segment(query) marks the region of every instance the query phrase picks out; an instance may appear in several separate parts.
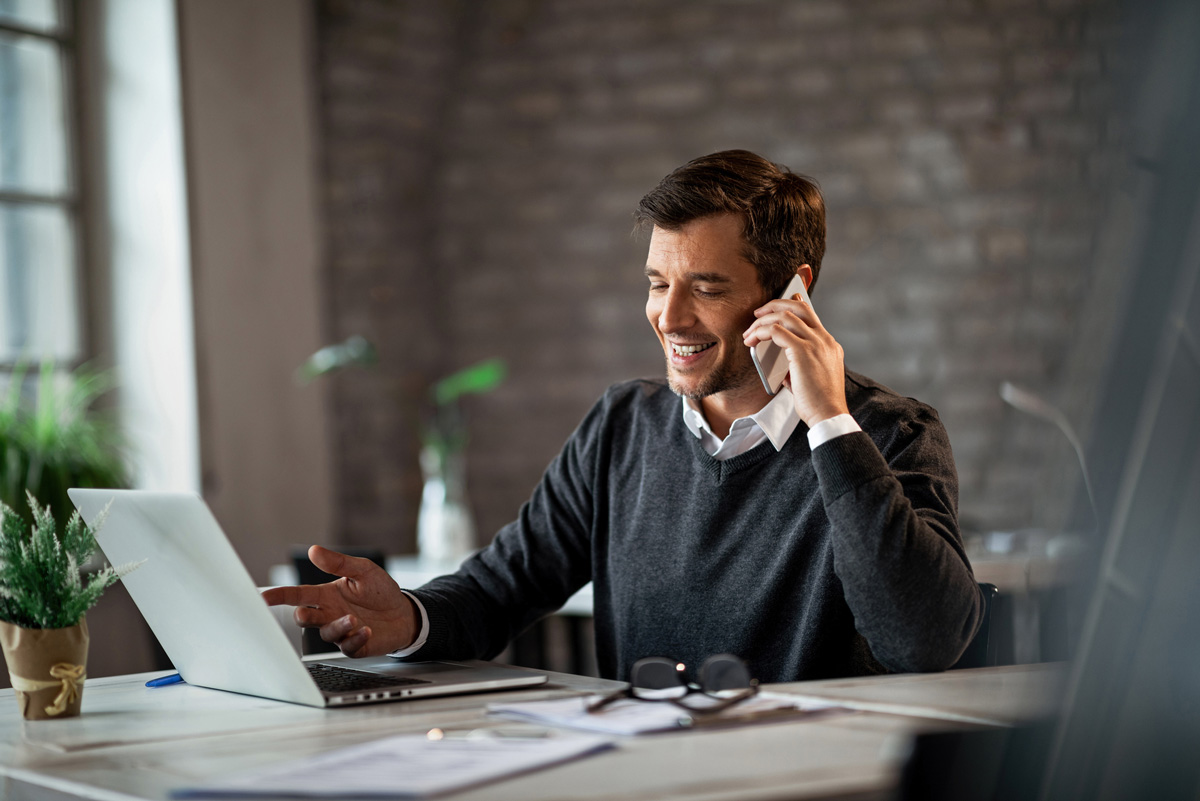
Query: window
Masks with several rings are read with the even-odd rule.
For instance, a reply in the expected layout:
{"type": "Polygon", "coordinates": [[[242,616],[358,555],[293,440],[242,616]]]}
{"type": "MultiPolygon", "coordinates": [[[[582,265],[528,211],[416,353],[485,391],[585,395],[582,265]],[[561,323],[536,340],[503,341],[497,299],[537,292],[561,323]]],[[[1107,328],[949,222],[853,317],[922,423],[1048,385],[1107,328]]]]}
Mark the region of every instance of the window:
{"type": "Polygon", "coordinates": [[[0,364],[48,359],[61,363],[77,361],[81,353],[78,281],[78,189],[75,160],[73,69],[76,54],[70,3],[57,0],[0,0],[0,364]]]}

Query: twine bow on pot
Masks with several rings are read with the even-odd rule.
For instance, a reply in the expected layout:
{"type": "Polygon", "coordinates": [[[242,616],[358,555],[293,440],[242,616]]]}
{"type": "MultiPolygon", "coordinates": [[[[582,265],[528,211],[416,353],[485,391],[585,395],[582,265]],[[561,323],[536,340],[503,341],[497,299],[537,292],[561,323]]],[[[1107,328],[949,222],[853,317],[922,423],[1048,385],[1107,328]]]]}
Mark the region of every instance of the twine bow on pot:
{"type": "Polygon", "coordinates": [[[10,673],[10,679],[14,690],[30,694],[45,689],[61,686],[61,690],[51,705],[45,707],[45,713],[50,716],[56,716],[64,712],[68,705],[79,699],[86,676],[84,666],[62,662],[51,666],[49,673],[53,680],[33,680],[10,673]]]}

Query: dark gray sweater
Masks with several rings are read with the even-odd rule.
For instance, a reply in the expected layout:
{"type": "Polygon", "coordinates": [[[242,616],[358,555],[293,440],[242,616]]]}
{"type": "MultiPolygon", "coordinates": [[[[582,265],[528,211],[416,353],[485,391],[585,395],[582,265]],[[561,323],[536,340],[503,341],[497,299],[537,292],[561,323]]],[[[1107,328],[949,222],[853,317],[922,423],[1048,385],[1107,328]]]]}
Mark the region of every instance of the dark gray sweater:
{"type": "Polygon", "coordinates": [[[848,371],[846,389],[850,411],[865,432],[838,437],[810,452],[802,424],[778,453],[769,442],[721,463],[707,454],[683,423],[679,398],[661,381],[633,381],[611,387],[585,418],[548,469],[520,516],[454,575],[442,577],[415,591],[430,615],[429,639],[415,659],[491,658],[528,625],[557,608],[588,580],[594,581],[596,648],[601,675],[625,680],[632,662],[644,656],[667,656],[697,667],[708,655],[729,651],[747,660],[755,677],[767,682],[944,669],[954,663],[978,628],[983,605],[956,527],[957,478],[948,439],[934,409],[848,371]]]}

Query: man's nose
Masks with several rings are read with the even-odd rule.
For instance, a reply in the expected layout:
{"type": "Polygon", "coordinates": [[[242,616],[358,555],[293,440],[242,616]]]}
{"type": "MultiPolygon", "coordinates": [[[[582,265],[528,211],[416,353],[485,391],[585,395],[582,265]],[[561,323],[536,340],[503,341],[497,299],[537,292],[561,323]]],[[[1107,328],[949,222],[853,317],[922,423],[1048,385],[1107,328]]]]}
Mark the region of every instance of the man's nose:
{"type": "Polygon", "coordinates": [[[695,317],[690,294],[673,288],[666,295],[659,313],[658,322],[659,330],[665,333],[684,330],[693,326],[695,322],[695,317]]]}

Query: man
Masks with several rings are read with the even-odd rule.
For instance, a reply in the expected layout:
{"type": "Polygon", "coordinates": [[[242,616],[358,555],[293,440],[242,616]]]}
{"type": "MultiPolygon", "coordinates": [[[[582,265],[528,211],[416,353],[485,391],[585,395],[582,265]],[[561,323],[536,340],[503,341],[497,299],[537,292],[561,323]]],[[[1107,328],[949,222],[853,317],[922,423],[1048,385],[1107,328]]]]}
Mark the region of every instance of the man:
{"type": "Polygon", "coordinates": [[[814,286],[825,247],[824,205],[816,185],[747,151],[728,151],[693,160],[668,176],[638,204],[637,221],[652,228],[645,271],[649,284],[646,312],[666,355],[667,381],[632,381],[611,387],[582,421],[514,521],[455,573],[406,593],[373,563],[314,546],[309,555],[320,568],[345,578],[328,585],[268,590],[267,602],[298,605],[294,618],[352,657],[388,653],[418,659],[488,658],[591,579],[594,583],[596,650],[602,676],[625,679],[634,660],[661,655],[698,666],[709,655],[727,651],[743,658],[761,681],[787,681],[898,671],[941,670],[953,664],[979,628],[983,605],[956,528],[957,478],[947,438],[934,410],[844,369],[842,350],[807,302],[776,298],[795,274],[814,286]],[[757,375],[748,347],[770,339],[785,350],[790,368],[785,388],[771,398],[757,375]]]}

